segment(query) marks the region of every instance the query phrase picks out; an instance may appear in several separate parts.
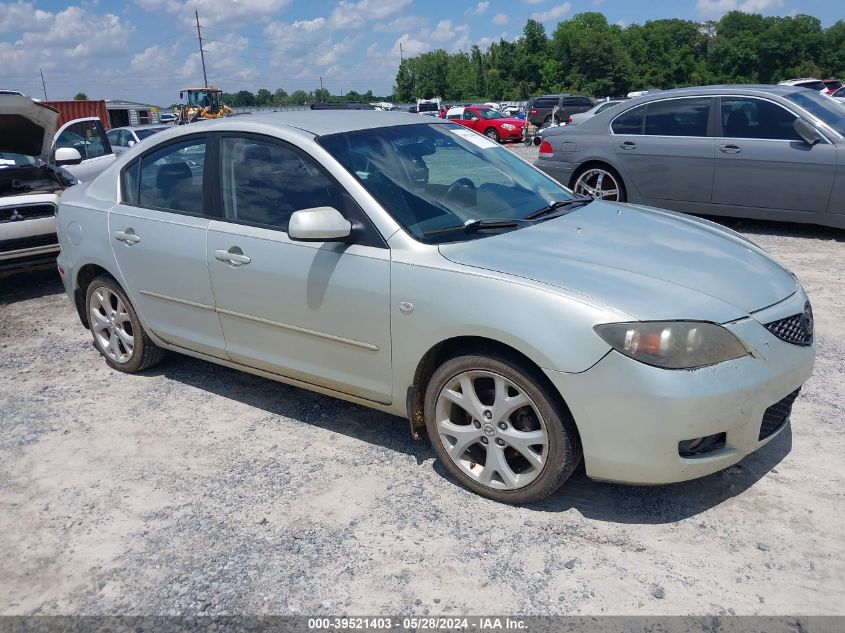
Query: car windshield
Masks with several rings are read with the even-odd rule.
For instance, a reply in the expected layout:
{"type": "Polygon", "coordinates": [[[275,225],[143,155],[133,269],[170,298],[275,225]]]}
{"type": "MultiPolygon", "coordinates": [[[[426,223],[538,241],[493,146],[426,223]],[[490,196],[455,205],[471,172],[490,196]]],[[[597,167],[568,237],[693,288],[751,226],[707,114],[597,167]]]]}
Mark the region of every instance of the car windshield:
{"type": "Polygon", "coordinates": [[[170,128],[164,127],[159,127],[157,128],[152,128],[138,129],[134,131],[140,141],[154,134],[170,128]]]}
{"type": "Polygon", "coordinates": [[[829,126],[841,135],[845,136],[845,105],[838,102],[825,95],[822,95],[813,91],[802,91],[789,94],[786,98],[806,110],[829,126]]]}
{"type": "Polygon", "coordinates": [[[0,169],[14,167],[26,167],[35,166],[39,163],[36,157],[16,153],[6,152],[0,152],[0,169]]]}
{"type": "Polygon", "coordinates": [[[426,243],[475,239],[490,234],[483,232],[440,232],[436,230],[462,225],[475,220],[524,219],[553,202],[574,200],[573,194],[496,143],[462,126],[432,123],[378,128],[324,136],[319,139],[320,144],[351,173],[414,238],[426,243]]]}
{"type": "Polygon", "coordinates": [[[475,112],[485,119],[495,119],[508,118],[504,114],[492,109],[476,109],[475,112]]]}

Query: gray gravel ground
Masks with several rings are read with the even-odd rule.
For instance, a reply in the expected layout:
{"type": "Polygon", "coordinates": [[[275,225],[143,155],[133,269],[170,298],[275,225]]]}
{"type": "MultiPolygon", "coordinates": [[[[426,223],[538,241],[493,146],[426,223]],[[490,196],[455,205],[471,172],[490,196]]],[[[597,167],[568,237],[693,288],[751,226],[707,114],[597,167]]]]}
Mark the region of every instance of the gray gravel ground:
{"type": "MultiPolygon", "coordinates": [[[[0,614],[482,614],[845,614],[845,537],[842,530],[845,439],[843,435],[845,232],[813,227],[729,221],[799,274],[814,303],[819,341],[817,370],[795,405],[792,428],[740,464],[702,480],[664,487],[630,487],[592,482],[580,471],[553,498],[525,508],[499,505],[462,490],[441,468],[427,442],[410,440],[406,421],[175,354],[150,372],[129,376],[110,371],[93,349],[52,270],[0,278],[0,614]]],[[[531,158],[536,149],[519,146],[514,150],[531,158]]]]}

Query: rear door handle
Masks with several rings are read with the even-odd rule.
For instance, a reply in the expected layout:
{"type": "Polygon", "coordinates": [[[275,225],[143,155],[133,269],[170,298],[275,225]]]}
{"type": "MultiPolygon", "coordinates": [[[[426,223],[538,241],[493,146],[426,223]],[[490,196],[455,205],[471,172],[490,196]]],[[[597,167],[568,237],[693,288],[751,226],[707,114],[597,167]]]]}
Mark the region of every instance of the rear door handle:
{"type": "Polygon", "coordinates": [[[631,150],[636,149],[637,146],[635,142],[630,141],[627,141],[620,143],[620,147],[623,149],[627,150],[631,150]]]}
{"type": "Polygon", "coordinates": [[[722,153],[729,154],[736,154],[741,152],[741,148],[739,146],[732,144],[723,145],[718,148],[722,153]]]}
{"type": "Polygon", "coordinates": [[[124,231],[115,231],[113,235],[116,240],[123,242],[127,245],[132,245],[137,243],[141,241],[141,238],[135,234],[133,229],[129,228],[124,231]]]}
{"type": "Polygon", "coordinates": [[[228,250],[215,250],[215,257],[217,260],[229,263],[233,267],[245,265],[251,263],[251,258],[243,254],[240,248],[235,245],[228,250]]]}

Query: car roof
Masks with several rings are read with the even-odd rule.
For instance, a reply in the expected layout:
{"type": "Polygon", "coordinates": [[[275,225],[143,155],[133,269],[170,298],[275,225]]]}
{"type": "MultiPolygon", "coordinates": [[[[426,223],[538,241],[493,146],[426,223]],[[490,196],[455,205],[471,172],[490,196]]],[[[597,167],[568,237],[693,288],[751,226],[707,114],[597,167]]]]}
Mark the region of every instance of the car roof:
{"type": "MultiPolygon", "coordinates": [[[[443,120],[434,120],[422,119],[415,114],[374,110],[305,110],[299,111],[256,113],[248,119],[250,123],[258,123],[264,125],[276,125],[282,127],[292,127],[319,136],[390,126],[411,125],[425,123],[436,123],[443,120]]],[[[208,130],[218,125],[223,126],[228,122],[226,118],[222,118],[189,125],[194,126],[201,125],[208,130]]]]}
{"type": "Polygon", "coordinates": [[[722,85],[714,85],[673,89],[654,92],[625,101],[632,104],[664,99],[668,97],[729,94],[769,95],[785,96],[808,90],[803,87],[780,84],[726,84],[722,85]]]}
{"type": "Polygon", "coordinates": [[[134,126],[123,126],[111,128],[110,131],[126,129],[131,130],[156,129],[168,129],[172,127],[171,125],[164,125],[160,124],[146,124],[134,126]]]}

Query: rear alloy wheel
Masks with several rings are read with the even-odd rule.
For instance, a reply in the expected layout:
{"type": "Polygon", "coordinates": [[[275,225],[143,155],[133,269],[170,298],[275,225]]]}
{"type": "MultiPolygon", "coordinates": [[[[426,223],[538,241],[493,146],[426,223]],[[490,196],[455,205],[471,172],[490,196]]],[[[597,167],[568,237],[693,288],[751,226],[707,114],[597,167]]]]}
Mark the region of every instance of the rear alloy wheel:
{"type": "Polygon", "coordinates": [[[495,128],[490,128],[484,133],[488,138],[497,143],[501,141],[498,133],[495,128]]]}
{"type": "Polygon", "coordinates": [[[103,356],[110,367],[119,371],[131,373],[143,370],[159,362],[163,357],[164,351],[153,343],[144,331],[133,307],[122,289],[111,276],[101,276],[96,278],[89,284],[86,295],[87,317],[94,340],[95,346],[103,356]]]}
{"type": "Polygon", "coordinates": [[[443,465],[468,488],[491,499],[511,503],[525,503],[543,498],[559,487],[576,467],[581,455],[580,443],[571,417],[559,411],[546,387],[539,384],[533,375],[508,359],[482,356],[462,356],[447,361],[433,375],[426,393],[425,417],[428,434],[443,465]]]}
{"type": "Polygon", "coordinates": [[[626,197],[623,183],[617,173],[609,168],[599,167],[593,167],[585,170],[578,175],[573,186],[573,191],[577,194],[602,200],[624,202],[626,197]]]}

